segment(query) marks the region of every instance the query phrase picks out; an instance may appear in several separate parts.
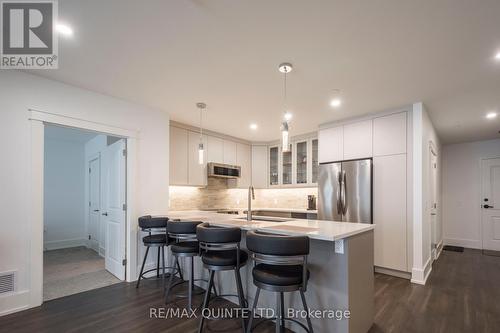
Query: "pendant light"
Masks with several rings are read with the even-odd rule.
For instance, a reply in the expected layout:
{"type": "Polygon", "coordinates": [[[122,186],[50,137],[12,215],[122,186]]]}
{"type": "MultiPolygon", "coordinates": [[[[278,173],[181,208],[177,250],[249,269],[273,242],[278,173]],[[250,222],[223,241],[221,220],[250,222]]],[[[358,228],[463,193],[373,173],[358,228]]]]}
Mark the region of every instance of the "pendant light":
{"type": "Polygon", "coordinates": [[[200,126],[199,124],[200,130],[200,141],[198,147],[198,161],[199,165],[204,164],[204,150],[203,137],[202,118],[203,110],[207,109],[206,108],[206,104],[201,102],[200,102],[196,104],[196,105],[199,110],[200,116],[200,126]]]}
{"type": "Polygon", "coordinates": [[[287,109],[287,74],[291,72],[293,68],[292,64],[288,63],[281,63],[278,68],[280,72],[284,74],[284,111],[283,120],[281,124],[281,140],[282,152],[290,152],[289,131],[289,122],[291,119],[292,115],[287,109]]]}

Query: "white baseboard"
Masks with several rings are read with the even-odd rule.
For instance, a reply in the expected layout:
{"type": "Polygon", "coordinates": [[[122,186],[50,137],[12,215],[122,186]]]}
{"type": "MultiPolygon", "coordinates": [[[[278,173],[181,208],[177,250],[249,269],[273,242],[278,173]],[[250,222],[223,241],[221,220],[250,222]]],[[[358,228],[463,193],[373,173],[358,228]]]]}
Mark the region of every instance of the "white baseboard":
{"type": "Polygon", "coordinates": [[[449,238],[444,238],[443,241],[444,245],[459,246],[466,248],[477,249],[482,249],[482,241],[480,240],[467,239],[449,238]]]}
{"type": "Polygon", "coordinates": [[[412,275],[411,282],[417,284],[425,285],[428,278],[429,277],[432,270],[432,261],[430,256],[424,265],[423,269],[415,268],[415,266],[412,270],[412,275]]]}
{"type": "Polygon", "coordinates": [[[87,246],[87,240],[84,238],[81,238],[77,239],[70,239],[66,240],[50,241],[44,242],[44,250],[52,250],[68,248],[82,246],[87,246]]]}
{"type": "Polygon", "coordinates": [[[99,252],[98,252],[101,257],[105,258],[105,249],[101,247],[99,247],[99,252]]]}
{"type": "Polygon", "coordinates": [[[437,260],[442,252],[444,244],[443,246],[443,240],[441,240],[437,245],[435,250],[434,248],[434,260],[437,260]]]}
{"type": "Polygon", "coordinates": [[[0,316],[2,316],[17,312],[28,309],[30,307],[29,302],[30,304],[30,294],[28,290],[11,293],[0,297],[0,316]]]}

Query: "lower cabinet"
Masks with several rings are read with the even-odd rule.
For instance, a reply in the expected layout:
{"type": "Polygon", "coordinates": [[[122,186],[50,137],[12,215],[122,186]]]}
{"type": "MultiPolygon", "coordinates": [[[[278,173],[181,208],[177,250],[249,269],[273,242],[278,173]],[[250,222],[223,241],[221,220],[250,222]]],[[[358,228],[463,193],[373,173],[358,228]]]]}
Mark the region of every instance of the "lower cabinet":
{"type": "Polygon", "coordinates": [[[406,154],[383,156],[373,158],[373,223],[376,225],[375,230],[375,266],[401,271],[408,271],[407,258],[407,207],[406,154]]]}

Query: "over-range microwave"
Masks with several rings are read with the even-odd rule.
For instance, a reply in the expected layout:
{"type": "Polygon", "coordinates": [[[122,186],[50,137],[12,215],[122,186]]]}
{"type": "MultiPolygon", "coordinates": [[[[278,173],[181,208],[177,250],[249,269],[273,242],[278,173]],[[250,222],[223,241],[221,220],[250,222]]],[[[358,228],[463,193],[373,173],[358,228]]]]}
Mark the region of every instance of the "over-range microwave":
{"type": "Polygon", "coordinates": [[[224,164],[210,162],[209,164],[208,162],[208,176],[210,177],[233,178],[240,178],[241,174],[241,167],[239,166],[224,164]]]}

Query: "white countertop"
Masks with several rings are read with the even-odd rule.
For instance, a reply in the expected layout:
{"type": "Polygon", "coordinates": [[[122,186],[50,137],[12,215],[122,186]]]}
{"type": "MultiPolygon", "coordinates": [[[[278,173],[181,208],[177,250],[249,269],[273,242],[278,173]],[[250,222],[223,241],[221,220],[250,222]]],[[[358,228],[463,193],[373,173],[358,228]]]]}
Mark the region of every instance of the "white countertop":
{"type": "Polygon", "coordinates": [[[171,219],[186,219],[198,221],[209,222],[215,225],[224,226],[237,226],[244,230],[259,230],[271,233],[276,233],[288,235],[306,235],[312,239],[330,241],[334,241],[350,237],[374,229],[375,225],[371,224],[340,222],[317,220],[293,219],[284,219],[284,222],[274,222],[253,220],[249,222],[242,218],[246,218],[246,215],[218,214],[220,213],[205,211],[172,211],[167,215],[171,219]]]}

